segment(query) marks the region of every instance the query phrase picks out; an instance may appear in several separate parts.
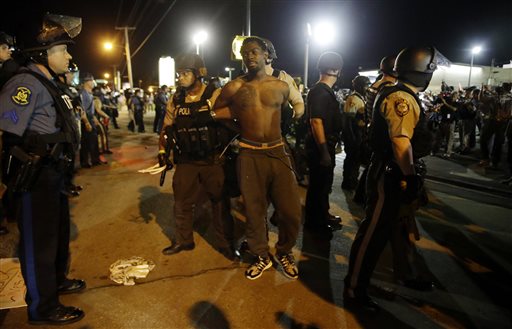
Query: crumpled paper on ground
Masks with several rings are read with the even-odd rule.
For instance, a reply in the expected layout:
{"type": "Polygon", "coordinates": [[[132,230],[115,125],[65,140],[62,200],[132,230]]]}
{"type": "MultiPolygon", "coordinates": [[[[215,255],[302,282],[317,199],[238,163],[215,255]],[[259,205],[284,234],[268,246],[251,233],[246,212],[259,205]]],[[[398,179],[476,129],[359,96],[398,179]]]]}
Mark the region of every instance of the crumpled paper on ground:
{"type": "Polygon", "coordinates": [[[145,278],[148,274],[155,266],[154,262],[141,258],[143,257],[134,256],[128,259],[120,259],[113,263],[110,267],[110,279],[119,284],[128,285],[134,285],[135,283],[134,279],[139,278],[145,278]]]}

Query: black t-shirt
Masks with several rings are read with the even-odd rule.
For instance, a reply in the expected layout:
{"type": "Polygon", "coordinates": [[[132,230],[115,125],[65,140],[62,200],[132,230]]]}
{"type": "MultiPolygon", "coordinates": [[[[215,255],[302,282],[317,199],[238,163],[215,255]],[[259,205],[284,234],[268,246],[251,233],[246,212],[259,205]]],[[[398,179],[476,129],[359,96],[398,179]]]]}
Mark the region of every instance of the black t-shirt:
{"type": "MultiPolygon", "coordinates": [[[[322,119],[325,135],[328,140],[332,136],[337,137],[341,131],[341,113],[339,104],[332,89],[324,83],[319,82],[311,88],[307,96],[307,111],[308,119],[318,118],[322,119]]],[[[311,128],[308,122],[309,129],[311,132],[311,128]]]]}

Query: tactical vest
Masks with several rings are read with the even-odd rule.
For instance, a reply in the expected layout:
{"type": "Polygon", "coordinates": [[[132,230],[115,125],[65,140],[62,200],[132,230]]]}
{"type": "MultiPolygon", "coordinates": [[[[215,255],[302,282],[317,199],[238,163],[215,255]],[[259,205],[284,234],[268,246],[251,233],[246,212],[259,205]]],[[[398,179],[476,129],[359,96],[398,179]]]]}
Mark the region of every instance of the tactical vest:
{"type": "Polygon", "coordinates": [[[389,134],[387,124],[380,110],[383,100],[392,93],[399,91],[403,91],[413,96],[420,107],[420,116],[418,122],[415,127],[411,141],[414,160],[419,159],[431,153],[433,142],[433,134],[428,128],[427,124],[428,122],[420,99],[413,91],[401,83],[395,85],[384,87],[377,96],[375,102],[373,109],[373,119],[369,137],[370,145],[373,152],[383,159],[388,160],[393,159],[392,143],[389,134]]]}
{"type": "MultiPolygon", "coordinates": [[[[73,115],[73,106],[71,98],[62,90],[45,77],[35,72],[28,70],[24,70],[20,73],[26,73],[35,77],[48,91],[53,99],[56,112],[56,127],[60,129],[60,132],[49,134],[36,134],[27,130],[22,138],[24,149],[29,152],[33,152],[43,156],[47,151],[49,146],[59,144],[65,154],[72,160],[74,156],[74,152],[80,142],[80,139],[77,125],[73,115]]],[[[54,154],[56,157],[58,154],[54,154]]]]}
{"type": "Polygon", "coordinates": [[[193,161],[202,161],[213,162],[215,153],[228,143],[226,131],[219,126],[219,124],[213,121],[210,114],[211,106],[208,101],[211,97],[216,88],[213,84],[208,84],[199,101],[186,103],[184,93],[177,92],[173,98],[173,102],[175,106],[175,122],[174,122],[176,142],[174,146],[174,161],[177,163],[185,163],[193,161]]]}

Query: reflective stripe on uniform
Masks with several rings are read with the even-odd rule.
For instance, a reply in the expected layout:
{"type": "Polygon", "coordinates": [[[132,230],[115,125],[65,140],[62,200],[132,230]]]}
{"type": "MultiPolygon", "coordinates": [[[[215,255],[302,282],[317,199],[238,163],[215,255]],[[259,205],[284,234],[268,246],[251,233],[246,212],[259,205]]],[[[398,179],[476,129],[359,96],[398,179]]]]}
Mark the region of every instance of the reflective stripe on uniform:
{"type": "Polygon", "coordinates": [[[39,305],[40,299],[36,276],[34,249],[32,224],[32,200],[31,195],[28,191],[22,194],[23,215],[22,213],[23,231],[25,265],[27,293],[29,294],[31,301],[29,308],[29,314],[32,316],[37,315],[37,309],[39,305]]]}
{"type": "Polygon", "coordinates": [[[366,254],[369,242],[373,236],[376,227],[381,216],[385,198],[384,187],[384,173],[382,173],[378,181],[377,188],[378,194],[378,198],[372,216],[371,220],[360,247],[356,256],[354,265],[354,269],[351,276],[350,289],[352,290],[356,288],[358,283],[358,278],[360,273],[363,260],[366,254]]]}

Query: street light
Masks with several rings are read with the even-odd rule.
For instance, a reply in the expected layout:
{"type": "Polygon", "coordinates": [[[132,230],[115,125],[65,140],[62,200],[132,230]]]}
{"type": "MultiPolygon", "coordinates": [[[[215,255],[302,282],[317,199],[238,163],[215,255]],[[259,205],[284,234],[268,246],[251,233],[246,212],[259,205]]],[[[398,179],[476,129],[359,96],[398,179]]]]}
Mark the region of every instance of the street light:
{"type": "Polygon", "coordinates": [[[232,71],[236,69],[235,68],[229,67],[225,67],[225,71],[228,72],[229,79],[231,82],[232,78],[232,71]]]}
{"type": "Polygon", "coordinates": [[[208,36],[206,31],[202,30],[198,32],[196,32],[193,36],[193,41],[196,45],[196,54],[199,55],[200,53],[200,45],[206,41],[207,37],[208,36]]]}
{"type": "Polygon", "coordinates": [[[481,47],[479,46],[474,46],[471,52],[471,58],[469,74],[468,83],[468,87],[472,86],[471,85],[471,79],[473,64],[474,60],[474,56],[479,53],[480,53],[481,49],[481,47]]]}
{"type": "MultiPolygon", "coordinates": [[[[125,49],[126,58],[128,71],[128,75],[130,86],[131,88],[133,85],[133,81],[131,65],[131,58],[129,54],[129,44],[124,47],[120,45],[115,44],[109,41],[107,41],[103,43],[103,48],[107,51],[112,51],[114,47],[125,49]]],[[[120,90],[121,88],[121,81],[120,76],[118,79],[117,76],[118,76],[117,71],[117,65],[113,65],[114,73],[113,78],[116,89],[120,90]],[[116,82],[117,79],[117,84],[116,82]]]]}
{"type": "Polygon", "coordinates": [[[310,43],[312,38],[318,43],[324,45],[331,43],[333,41],[335,34],[335,28],[331,23],[327,22],[323,22],[312,27],[310,23],[306,23],[306,40],[305,47],[304,70],[304,89],[307,89],[308,77],[309,51],[310,43]]]}
{"type": "Polygon", "coordinates": [[[104,73],[104,77],[105,79],[109,79],[110,78],[110,74],[108,73],[104,73]]]}

